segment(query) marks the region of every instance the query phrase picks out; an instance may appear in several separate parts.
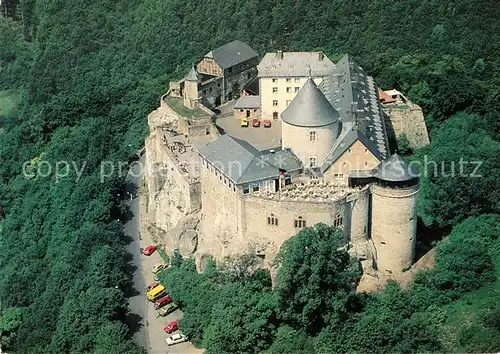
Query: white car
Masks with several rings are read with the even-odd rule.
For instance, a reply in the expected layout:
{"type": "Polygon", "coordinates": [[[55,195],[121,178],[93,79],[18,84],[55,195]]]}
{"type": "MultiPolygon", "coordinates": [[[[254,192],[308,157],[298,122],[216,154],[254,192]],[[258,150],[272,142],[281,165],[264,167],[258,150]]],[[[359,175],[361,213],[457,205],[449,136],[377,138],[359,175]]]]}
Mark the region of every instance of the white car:
{"type": "Polygon", "coordinates": [[[185,335],[181,334],[176,334],[172,336],[166,338],[166,342],[169,346],[184,342],[188,341],[188,339],[185,335]]]}

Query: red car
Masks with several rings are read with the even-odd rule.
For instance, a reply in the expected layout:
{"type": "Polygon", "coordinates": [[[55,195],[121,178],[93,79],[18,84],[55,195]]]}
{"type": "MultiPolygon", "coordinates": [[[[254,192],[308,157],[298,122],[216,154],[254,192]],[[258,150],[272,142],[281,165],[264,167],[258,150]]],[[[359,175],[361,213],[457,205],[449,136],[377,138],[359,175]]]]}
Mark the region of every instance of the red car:
{"type": "Polygon", "coordinates": [[[147,256],[151,255],[156,249],[156,245],[152,244],[147,246],[146,246],[143,251],[143,254],[147,256]]]}
{"type": "Polygon", "coordinates": [[[260,120],[258,118],[254,118],[252,121],[252,126],[255,127],[259,127],[260,125],[260,120]]]}
{"type": "Polygon", "coordinates": [[[161,284],[158,282],[154,282],[150,284],[146,289],[147,293],[148,292],[157,286],[161,284]]]}
{"type": "Polygon", "coordinates": [[[267,119],[266,118],[263,122],[264,127],[268,128],[271,127],[271,121],[267,119]]]}
{"type": "Polygon", "coordinates": [[[157,299],[154,304],[155,309],[158,309],[172,302],[173,301],[171,297],[168,295],[166,295],[162,297],[157,299]]]}
{"type": "Polygon", "coordinates": [[[164,327],[164,331],[169,334],[177,330],[178,330],[178,323],[177,321],[173,321],[168,324],[168,325],[164,327]]]}

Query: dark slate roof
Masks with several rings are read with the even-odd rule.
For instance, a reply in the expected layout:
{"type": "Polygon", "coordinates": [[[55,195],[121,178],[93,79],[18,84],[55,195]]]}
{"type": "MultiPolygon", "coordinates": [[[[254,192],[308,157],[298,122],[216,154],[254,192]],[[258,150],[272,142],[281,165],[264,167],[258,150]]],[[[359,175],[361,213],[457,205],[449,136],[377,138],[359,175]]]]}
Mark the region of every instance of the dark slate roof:
{"type": "Polygon", "coordinates": [[[260,108],[260,96],[243,96],[238,99],[233,108],[237,109],[254,108],[260,108]]]}
{"type": "Polygon", "coordinates": [[[300,169],[301,165],[298,158],[289,150],[276,150],[274,153],[270,151],[259,152],[257,149],[247,142],[225,134],[215,141],[208,144],[198,150],[199,154],[206,159],[234,183],[238,185],[253,182],[279,177],[280,170],[292,171],[300,169]]]}
{"type": "Polygon", "coordinates": [[[226,69],[251,59],[258,57],[258,53],[245,43],[241,41],[235,40],[207,53],[204,57],[214,59],[217,63],[222,69],[226,69]]]}
{"type": "Polygon", "coordinates": [[[387,135],[378,96],[377,88],[372,77],[368,76],[360,66],[352,60],[351,56],[345,55],[336,65],[333,74],[325,78],[320,86],[325,96],[336,109],[339,114],[342,125],[342,130],[338,139],[321,168],[324,173],[356,140],[360,140],[381,162],[389,155],[387,135]]]}
{"type": "Polygon", "coordinates": [[[326,98],[311,78],[309,78],[286,109],[285,109],[281,115],[283,121],[292,125],[304,127],[318,127],[328,125],[337,122],[339,118],[339,114],[332,105],[326,98]]]}
{"type": "Polygon", "coordinates": [[[258,65],[258,77],[306,77],[310,75],[314,77],[322,77],[328,75],[330,75],[335,65],[328,57],[321,52],[283,52],[281,53],[274,52],[270,53],[266,53],[264,57],[258,65]]]}
{"type": "Polygon", "coordinates": [[[403,182],[412,180],[419,177],[419,172],[417,168],[408,164],[398,155],[394,154],[388,159],[384,161],[375,168],[372,173],[374,177],[378,179],[383,181],[396,182],[403,182]]]}
{"type": "Polygon", "coordinates": [[[184,78],[184,80],[197,81],[198,81],[198,75],[194,67],[195,66],[191,66],[191,68],[187,75],[184,78]]]}
{"type": "Polygon", "coordinates": [[[259,95],[259,79],[256,77],[254,78],[244,86],[244,90],[252,94],[253,95],[259,95]]]}

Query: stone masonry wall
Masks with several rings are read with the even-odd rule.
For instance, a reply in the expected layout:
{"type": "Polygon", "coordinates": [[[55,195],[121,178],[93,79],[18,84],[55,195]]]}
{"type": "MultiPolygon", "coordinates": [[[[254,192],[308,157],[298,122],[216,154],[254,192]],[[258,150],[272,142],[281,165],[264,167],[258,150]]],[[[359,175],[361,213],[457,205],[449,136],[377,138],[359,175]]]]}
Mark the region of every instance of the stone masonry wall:
{"type": "Polygon", "coordinates": [[[398,278],[402,273],[405,268],[409,268],[414,263],[415,252],[417,219],[416,214],[416,201],[419,190],[419,185],[408,188],[400,188],[400,189],[384,187],[374,184],[372,187],[372,230],[371,237],[377,250],[377,259],[378,269],[380,273],[388,277],[398,278]]]}
{"type": "Polygon", "coordinates": [[[342,215],[344,225],[350,224],[350,210],[349,205],[345,203],[345,199],[336,202],[326,203],[322,202],[288,201],[276,200],[248,195],[244,197],[244,234],[242,242],[239,246],[231,245],[232,251],[236,253],[241,252],[244,248],[253,249],[257,251],[264,251],[266,255],[266,259],[274,257],[281,247],[282,243],[300,231],[300,228],[295,228],[295,221],[300,217],[306,222],[306,226],[312,226],[317,223],[321,222],[327,224],[332,225],[337,214],[342,215]],[[278,225],[268,225],[268,219],[271,216],[278,219],[278,225]]]}
{"type": "Polygon", "coordinates": [[[429,144],[429,137],[425,123],[424,117],[421,108],[417,105],[408,102],[408,109],[392,108],[388,105],[384,107],[384,118],[386,127],[388,134],[392,139],[396,139],[403,133],[405,133],[412,147],[417,148],[429,144]]]}
{"type": "Polygon", "coordinates": [[[238,196],[239,191],[233,186],[229,186],[229,181],[226,179],[224,184],[224,177],[211,166],[203,165],[200,170],[201,180],[201,196],[202,210],[200,228],[199,246],[198,249],[200,255],[207,254],[213,255],[217,258],[222,258],[227,255],[226,248],[228,246],[239,248],[242,244],[236,240],[241,240],[242,230],[240,217],[241,213],[241,200],[238,196]]]}

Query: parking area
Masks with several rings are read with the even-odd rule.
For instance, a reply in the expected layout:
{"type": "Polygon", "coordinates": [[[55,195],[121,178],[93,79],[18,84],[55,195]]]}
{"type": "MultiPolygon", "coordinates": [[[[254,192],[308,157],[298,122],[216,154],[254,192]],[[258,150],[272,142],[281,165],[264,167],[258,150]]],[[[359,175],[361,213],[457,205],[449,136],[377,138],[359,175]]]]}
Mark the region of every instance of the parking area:
{"type": "MultiPolygon", "coordinates": [[[[175,353],[176,354],[186,354],[203,353],[203,350],[198,349],[188,342],[180,343],[169,347],[166,343],[166,337],[179,333],[183,331],[176,331],[171,334],[164,333],[163,328],[173,321],[178,320],[182,317],[182,312],[178,310],[164,317],[158,317],[158,311],[154,308],[153,304],[146,299],[146,288],[141,289],[144,301],[144,306],[147,306],[146,313],[147,329],[149,340],[149,348],[148,353],[155,354],[175,353]]],[[[154,282],[154,275],[152,271],[153,266],[158,263],[162,263],[162,260],[158,252],[155,252],[149,256],[141,255],[141,272],[146,286],[154,282]]],[[[145,247],[153,242],[147,232],[141,232],[141,238],[140,243],[141,251],[145,247]]]]}
{"type": "Polygon", "coordinates": [[[263,126],[262,120],[259,127],[253,127],[250,120],[247,127],[242,127],[240,120],[231,115],[217,118],[216,124],[233,137],[247,141],[260,150],[264,150],[277,147],[281,145],[281,120],[271,120],[271,127],[267,128],[263,126]]]}

